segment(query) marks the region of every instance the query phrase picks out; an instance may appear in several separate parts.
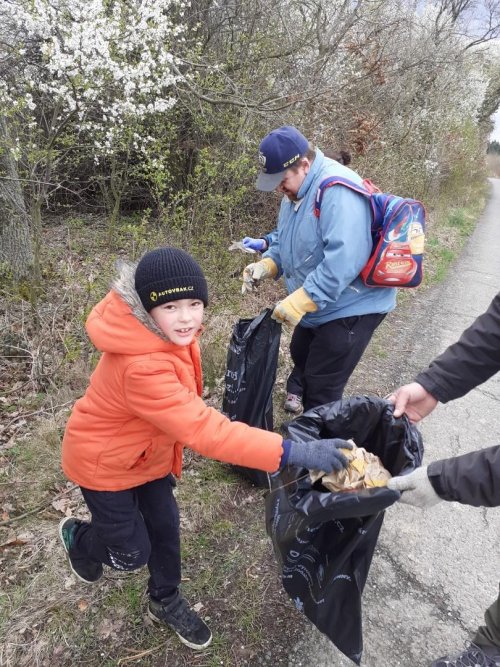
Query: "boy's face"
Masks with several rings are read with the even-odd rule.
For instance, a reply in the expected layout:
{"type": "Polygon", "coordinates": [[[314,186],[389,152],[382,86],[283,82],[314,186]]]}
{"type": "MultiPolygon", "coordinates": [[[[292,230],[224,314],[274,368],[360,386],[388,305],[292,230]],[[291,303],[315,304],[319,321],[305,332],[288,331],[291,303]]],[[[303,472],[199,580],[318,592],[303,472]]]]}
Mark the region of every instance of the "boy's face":
{"type": "Polygon", "coordinates": [[[198,299],[182,299],[174,301],[168,302],[155,307],[150,311],[150,315],[165,335],[171,342],[181,346],[185,346],[189,345],[200,328],[203,319],[204,311],[204,305],[202,301],[198,299]]]}

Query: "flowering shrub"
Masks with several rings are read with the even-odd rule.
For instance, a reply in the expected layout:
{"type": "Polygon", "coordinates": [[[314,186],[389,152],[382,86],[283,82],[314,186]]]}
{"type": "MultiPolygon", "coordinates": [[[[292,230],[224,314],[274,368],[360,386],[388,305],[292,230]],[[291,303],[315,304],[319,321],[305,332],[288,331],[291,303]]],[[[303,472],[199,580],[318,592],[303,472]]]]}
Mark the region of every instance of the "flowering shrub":
{"type": "MultiPolygon", "coordinates": [[[[112,152],[117,139],[126,132],[131,118],[134,122],[146,116],[168,112],[176,102],[175,85],[182,76],[171,68],[178,62],[172,51],[172,46],[183,42],[186,28],[182,21],[186,4],[185,0],[132,0],[128,2],[99,0],[60,0],[55,3],[48,0],[15,0],[5,8],[9,13],[8,20],[19,39],[14,51],[17,57],[16,66],[10,73],[3,71],[0,80],[0,104],[8,112],[19,111],[32,127],[42,122],[41,116],[51,110],[52,116],[43,119],[48,134],[57,132],[70,116],[74,118],[76,131],[94,135],[93,148],[97,155],[112,152]]],[[[133,138],[135,145],[148,138],[136,133],[133,138]]]]}

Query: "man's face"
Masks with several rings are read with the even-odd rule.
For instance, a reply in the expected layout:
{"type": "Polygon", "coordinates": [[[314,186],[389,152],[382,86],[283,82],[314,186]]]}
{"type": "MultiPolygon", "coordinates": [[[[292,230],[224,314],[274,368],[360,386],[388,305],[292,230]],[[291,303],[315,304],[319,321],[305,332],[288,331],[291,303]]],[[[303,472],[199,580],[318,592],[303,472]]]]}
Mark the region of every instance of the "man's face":
{"type": "Polygon", "coordinates": [[[285,194],[288,198],[293,200],[297,198],[298,192],[310,168],[310,161],[306,158],[302,158],[298,165],[296,165],[292,168],[286,170],[284,177],[276,189],[276,191],[285,194]]]}

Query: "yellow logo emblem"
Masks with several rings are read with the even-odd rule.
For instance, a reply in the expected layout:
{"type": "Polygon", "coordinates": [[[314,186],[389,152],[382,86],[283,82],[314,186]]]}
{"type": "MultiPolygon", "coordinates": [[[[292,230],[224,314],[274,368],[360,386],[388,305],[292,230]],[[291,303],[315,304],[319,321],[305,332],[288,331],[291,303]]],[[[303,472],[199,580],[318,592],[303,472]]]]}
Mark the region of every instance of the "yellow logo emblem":
{"type": "Polygon", "coordinates": [[[152,302],[156,302],[158,298],[158,296],[157,292],[153,291],[150,294],[150,299],[152,302]]]}

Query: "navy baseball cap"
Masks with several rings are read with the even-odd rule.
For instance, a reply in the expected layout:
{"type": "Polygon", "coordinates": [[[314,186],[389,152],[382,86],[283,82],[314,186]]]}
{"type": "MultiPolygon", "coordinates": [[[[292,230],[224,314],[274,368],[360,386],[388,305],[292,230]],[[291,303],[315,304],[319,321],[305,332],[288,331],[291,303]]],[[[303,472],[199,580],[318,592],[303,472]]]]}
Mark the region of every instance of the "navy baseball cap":
{"type": "Polygon", "coordinates": [[[259,156],[260,172],[256,184],[258,190],[269,192],[274,190],[284,178],[285,171],[292,166],[308,151],[309,141],[293,126],[282,126],[268,134],[262,141],[259,147],[259,156]]]}

